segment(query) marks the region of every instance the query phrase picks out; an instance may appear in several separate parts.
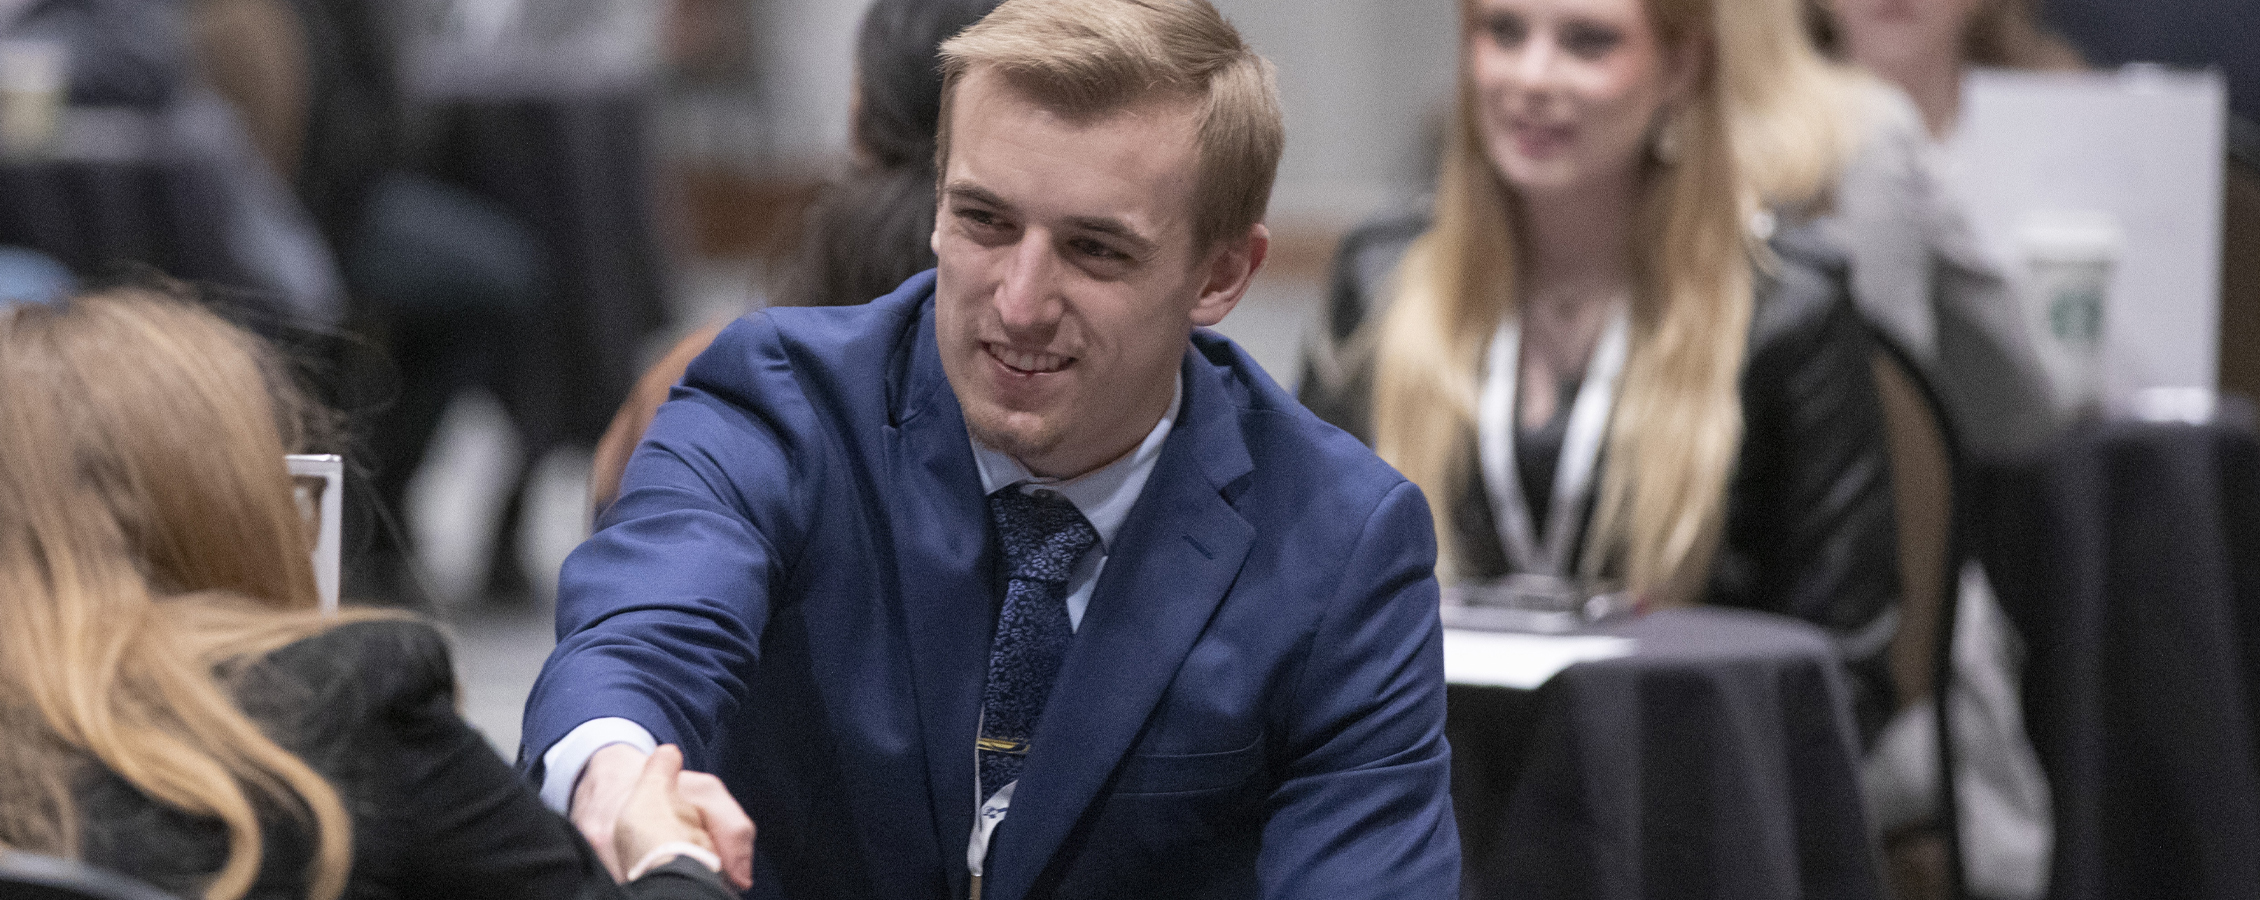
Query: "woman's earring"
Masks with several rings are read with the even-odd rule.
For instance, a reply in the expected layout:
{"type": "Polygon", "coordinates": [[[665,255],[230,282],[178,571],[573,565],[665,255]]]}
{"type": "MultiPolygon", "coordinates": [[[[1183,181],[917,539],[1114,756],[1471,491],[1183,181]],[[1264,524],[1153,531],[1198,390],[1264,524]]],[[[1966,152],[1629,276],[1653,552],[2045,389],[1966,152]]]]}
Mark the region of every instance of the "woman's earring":
{"type": "Polygon", "coordinates": [[[1679,161],[1682,151],[1685,116],[1675,110],[1668,110],[1661,114],[1651,131],[1649,148],[1652,156],[1660,164],[1667,166],[1674,165],[1679,161]]]}

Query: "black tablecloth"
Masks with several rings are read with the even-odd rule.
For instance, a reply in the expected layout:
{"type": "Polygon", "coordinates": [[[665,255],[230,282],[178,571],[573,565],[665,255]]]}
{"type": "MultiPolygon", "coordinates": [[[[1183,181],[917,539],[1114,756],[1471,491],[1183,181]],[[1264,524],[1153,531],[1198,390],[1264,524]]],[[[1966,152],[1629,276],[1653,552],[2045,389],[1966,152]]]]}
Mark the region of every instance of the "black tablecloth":
{"type": "Polygon", "coordinates": [[[221,286],[244,287],[249,281],[231,266],[218,213],[223,184],[216,172],[182,161],[152,159],[135,161],[50,160],[0,162],[0,243],[27,247],[45,253],[81,275],[127,274],[143,266],[180,278],[221,286]]]}
{"type": "Polygon", "coordinates": [[[1632,655],[1570,666],[1535,691],[1455,685],[1448,690],[1455,798],[1465,857],[1463,896],[1486,898],[1679,898],[1879,898],[1882,889],[1861,802],[1854,735],[1841,668],[1824,633],[1793,619],[1737,610],[1701,608],[1664,611],[1594,630],[1638,641],[1632,655]]]}
{"type": "Polygon", "coordinates": [[[2249,429],[2217,425],[2112,424],[2083,427],[2037,465],[1992,468],[1976,479],[1971,535],[2002,604],[2029,644],[2025,696],[2027,729],[2051,783],[2057,834],[2050,895],[2061,900],[2260,897],[2260,598],[2260,446],[2249,429]]]}

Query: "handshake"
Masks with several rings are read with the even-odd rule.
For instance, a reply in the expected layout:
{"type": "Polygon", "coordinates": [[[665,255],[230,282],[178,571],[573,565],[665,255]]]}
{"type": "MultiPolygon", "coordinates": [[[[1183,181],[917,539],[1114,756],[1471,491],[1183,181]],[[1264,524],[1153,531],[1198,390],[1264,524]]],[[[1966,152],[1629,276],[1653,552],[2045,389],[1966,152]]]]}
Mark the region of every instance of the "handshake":
{"type": "Polygon", "coordinates": [[[595,752],[574,789],[569,817],[589,841],[616,880],[627,882],[682,855],[691,857],[720,873],[737,891],[750,888],[755,825],[715,775],[684,770],[680,747],[663,744],[648,756],[629,744],[612,744],[595,752]]]}

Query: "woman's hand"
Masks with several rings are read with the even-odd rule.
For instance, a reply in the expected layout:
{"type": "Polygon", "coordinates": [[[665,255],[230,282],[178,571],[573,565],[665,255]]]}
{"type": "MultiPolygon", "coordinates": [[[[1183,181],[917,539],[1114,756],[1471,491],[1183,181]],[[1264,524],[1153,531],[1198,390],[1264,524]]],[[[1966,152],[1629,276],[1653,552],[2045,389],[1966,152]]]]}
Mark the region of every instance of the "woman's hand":
{"type": "Polygon", "coordinates": [[[668,845],[685,845],[710,852],[718,858],[722,875],[738,890],[750,888],[754,825],[718,779],[709,773],[683,771],[682,751],[674,745],[662,745],[649,757],[622,810],[614,830],[614,841],[620,865],[640,871],[682,854],[667,854],[668,845]]]}

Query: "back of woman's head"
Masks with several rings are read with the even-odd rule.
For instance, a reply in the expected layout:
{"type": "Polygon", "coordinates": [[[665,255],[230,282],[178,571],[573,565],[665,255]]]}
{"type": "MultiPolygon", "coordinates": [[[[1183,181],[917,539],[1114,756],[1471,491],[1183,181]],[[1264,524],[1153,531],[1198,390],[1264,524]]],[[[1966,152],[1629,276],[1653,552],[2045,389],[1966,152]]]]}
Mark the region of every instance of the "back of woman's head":
{"type": "Polygon", "coordinates": [[[841,181],[829,186],[806,215],[798,260],[774,299],[777,306],[829,306],[861,304],[887,293],[910,277],[935,265],[930,239],[935,216],[935,146],[943,85],[938,45],[985,16],[1002,0],[877,0],[865,13],[858,39],[853,134],[859,165],[841,181]]]}
{"type": "Polygon", "coordinates": [[[982,18],[1002,0],[876,0],[864,16],[858,39],[854,139],[860,152],[882,169],[932,161],[943,83],[938,51],[939,44],[982,18]]]}
{"type": "Polygon", "coordinates": [[[930,159],[910,162],[899,168],[860,172],[842,182],[829,186],[805,218],[801,253],[779,292],[778,305],[807,306],[839,306],[861,304],[885,295],[912,276],[937,264],[931,245],[935,216],[935,182],[930,159]]]}
{"type": "Polygon", "coordinates": [[[307,537],[282,456],[296,439],[299,408],[286,377],[257,339],[203,310],[155,290],[128,289],[76,297],[61,305],[0,308],[0,623],[0,832],[0,844],[71,855],[81,831],[74,789],[76,772],[89,763],[107,769],[159,804],[220,821],[229,837],[230,856],[205,893],[212,898],[240,897],[256,875],[261,849],[257,808],[304,810],[320,850],[307,882],[318,896],[335,896],[349,860],[346,819],[333,790],[300,760],[280,748],[240,711],[217,679],[214,666],[318,629],[307,537]]]}
{"type": "Polygon", "coordinates": [[[220,590],[279,607],[310,603],[312,580],[304,529],[281,458],[298,441],[301,412],[288,378],[257,339],[200,308],[143,288],[79,296],[61,307],[22,307],[0,320],[0,500],[11,556],[34,535],[46,554],[132,560],[158,595],[220,590]]]}

